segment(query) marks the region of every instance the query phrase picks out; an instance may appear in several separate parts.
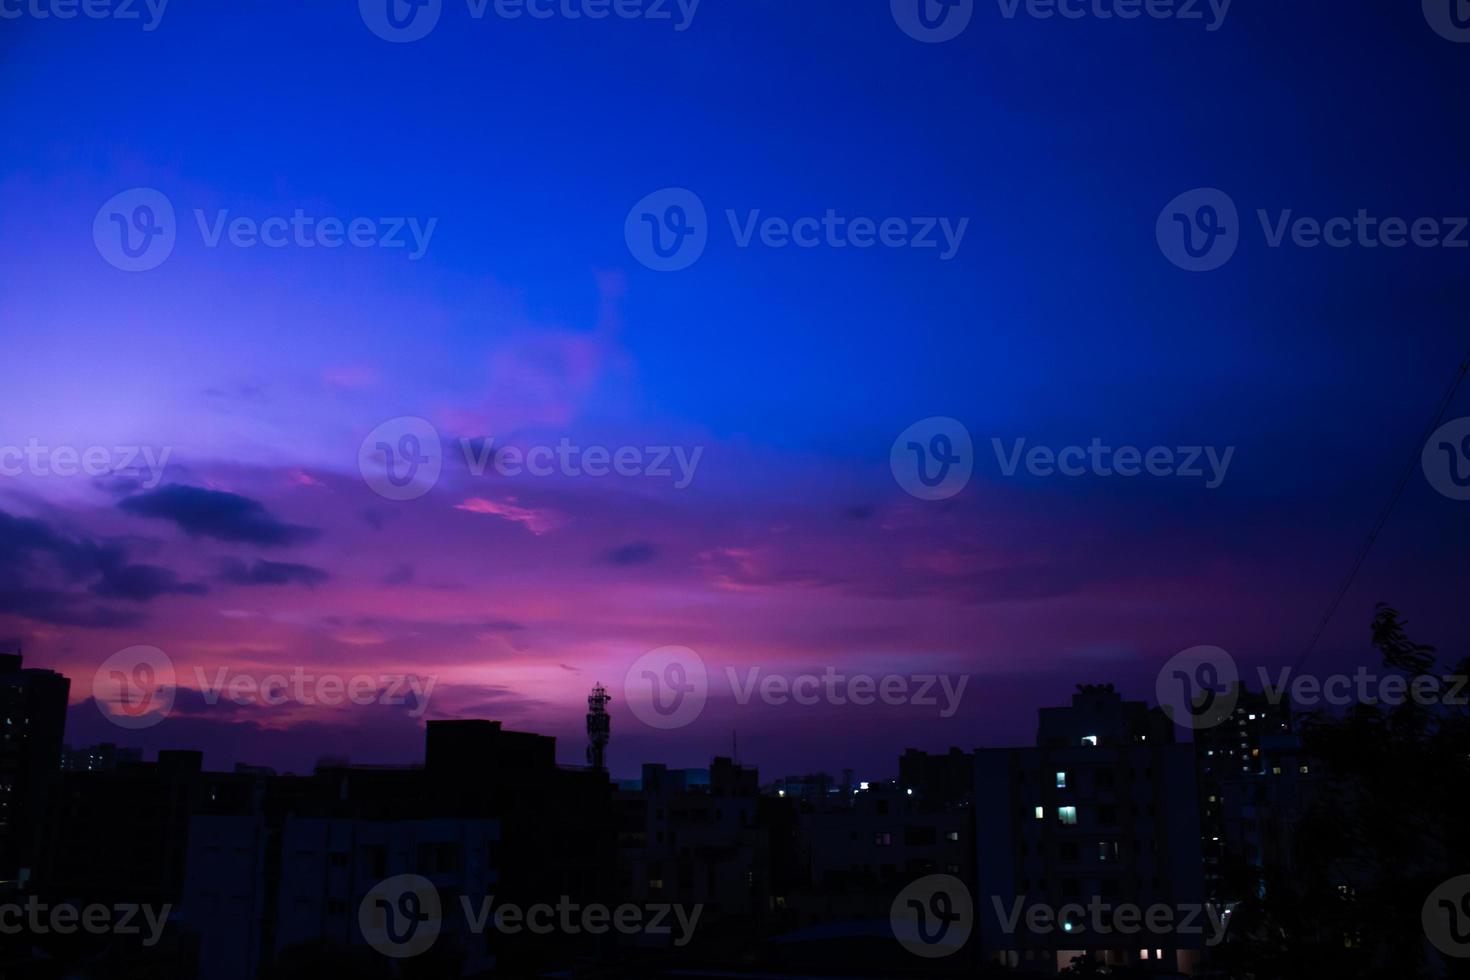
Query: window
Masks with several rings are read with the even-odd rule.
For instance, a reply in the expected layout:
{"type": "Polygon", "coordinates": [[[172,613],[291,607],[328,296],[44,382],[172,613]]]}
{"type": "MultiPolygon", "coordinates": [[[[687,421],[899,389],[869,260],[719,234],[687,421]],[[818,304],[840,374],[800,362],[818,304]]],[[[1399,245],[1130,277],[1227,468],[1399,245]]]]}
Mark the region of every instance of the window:
{"type": "Polygon", "coordinates": [[[1082,744],[1085,745],[1095,747],[1098,745],[1098,736],[1094,735],[1088,735],[1082,737],[1082,744]]]}
{"type": "Polygon", "coordinates": [[[1075,806],[1063,806],[1058,808],[1058,818],[1060,822],[1065,825],[1075,825],[1077,822],[1077,811],[1075,806]]]}
{"type": "Polygon", "coordinates": [[[1055,775],[1055,780],[1056,788],[1061,789],[1067,788],[1067,773],[1064,771],[1058,771],[1055,775]]]}
{"type": "Polygon", "coordinates": [[[958,842],[960,839],[960,835],[958,831],[949,831],[946,835],[946,839],[951,842],[958,842]]]}
{"type": "Polygon", "coordinates": [[[874,836],[874,846],[891,846],[892,838],[890,832],[876,832],[874,836]]]}
{"type": "Polygon", "coordinates": [[[937,840],[937,830],[932,826],[911,826],[904,829],[904,841],[906,846],[927,846],[935,844],[937,840]]]}
{"type": "Polygon", "coordinates": [[[1034,813],[1036,819],[1040,820],[1044,820],[1044,807],[1040,806],[1035,806],[1034,813]]]}

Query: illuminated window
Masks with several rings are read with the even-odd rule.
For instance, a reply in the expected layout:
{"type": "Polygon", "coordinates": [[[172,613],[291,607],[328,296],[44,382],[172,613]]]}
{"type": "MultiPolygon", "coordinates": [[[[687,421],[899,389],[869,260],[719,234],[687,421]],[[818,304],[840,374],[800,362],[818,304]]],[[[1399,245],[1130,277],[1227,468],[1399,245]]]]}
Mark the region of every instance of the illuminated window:
{"type": "Polygon", "coordinates": [[[1036,806],[1034,811],[1035,815],[1035,818],[1039,820],[1044,819],[1044,808],[1041,806],[1036,806]]]}
{"type": "Polygon", "coordinates": [[[1094,735],[1087,735],[1082,738],[1082,744],[1096,747],[1098,743],[1098,736],[1094,735]]]}
{"type": "Polygon", "coordinates": [[[1077,811],[1075,806],[1063,806],[1058,808],[1058,818],[1061,823],[1065,825],[1075,825],[1077,822],[1077,811]]]}
{"type": "Polygon", "coordinates": [[[1056,783],[1056,788],[1067,788],[1067,773],[1064,771],[1059,771],[1055,773],[1056,783]]]}

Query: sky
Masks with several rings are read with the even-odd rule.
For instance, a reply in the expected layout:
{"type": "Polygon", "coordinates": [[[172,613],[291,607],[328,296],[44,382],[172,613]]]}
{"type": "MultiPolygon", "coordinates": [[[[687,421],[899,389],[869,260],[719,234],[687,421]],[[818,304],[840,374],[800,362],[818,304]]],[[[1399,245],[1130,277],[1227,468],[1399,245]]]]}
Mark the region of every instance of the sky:
{"type": "MultiPolygon", "coordinates": [[[[585,697],[596,681],[612,692],[611,771],[632,776],[643,761],[698,767],[733,748],[767,777],[825,769],[892,775],[902,748],[1028,744],[1039,707],[1064,703],[1078,682],[1114,682],[1127,697],[1152,701],[1159,667],[1181,649],[1218,645],[1248,670],[1294,662],[1424,435],[1470,342],[1464,316],[1470,249],[1447,245],[1470,202],[1462,103],[1470,50],[1420,5],[1198,4],[1203,17],[1104,17],[1113,0],[1042,18],[1032,5],[975,0],[957,37],[922,41],[903,1],[632,3],[636,17],[571,17],[597,0],[559,0],[544,19],[448,0],[423,38],[398,39],[375,3],[133,3],[107,17],[45,18],[66,0],[0,1],[0,351],[0,640],[73,679],[66,740],[205,750],[210,768],[247,762],[306,772],[322,756],[377,764],[421,761],[424,718],[483,717],[556,736],[562,762],[583,762],[585,697]],[[1230,451],[1221,477],[1032,473],[1005,460],[1023,447],[1105,446],[1230,451]],[[781,704],[739,695],[753,677],[968,678],[958,704],[781,704]],[[200,681],[296,673],[434,681],[422,711],[378,685],[362,704],[231,702],[200,681]],[[679,728],[657,728],[634,710],[641,657],[671,646],[694,651],[710,678],[704,710],[679,728]],[[932,418],[954,419],[971,441],[964,486],[938,500],[906,491],[894,440],[932,418]],[[143,728],[118,725],[94,699],[134,647],[162,650],[176,682],[170,710],[143,728]],[[1444,245],[1308,247],[1272,228],[1357,214],[1437,221],[1444,245]],[[1198,188],[1225,194],[1236,247],[1216,269],[1192,272],[1165,234],[1178,212],[1203,230],[1198,188]],[[379,442],[426,460],[411,500],[386,475],[379,442]],[[678,232],[682,214],[702,247],[664,270],[648,234],[678,232]],[[542,477],[514,461],[565,445],[575,460],[542,477]],[[895,220],[894,245],[862,241],[853,219],[895,220]],[[139,269],[120,245],[168,226],[139,269]],[[811,229],[841,227],[792,245],[771,218],[811,229]],[[58,475],[94,446],[105,466],[58,475]]],[[[1306,667],[1320,674],[1374,662],[1367,629],[1375,601],[1400,607],[1415,636],[1461,658],[1470,503],[1442,493],[1419,467],[1306,667]]],[[[1463,388],[1442,420],[1470,415],[1463,388]]]]}

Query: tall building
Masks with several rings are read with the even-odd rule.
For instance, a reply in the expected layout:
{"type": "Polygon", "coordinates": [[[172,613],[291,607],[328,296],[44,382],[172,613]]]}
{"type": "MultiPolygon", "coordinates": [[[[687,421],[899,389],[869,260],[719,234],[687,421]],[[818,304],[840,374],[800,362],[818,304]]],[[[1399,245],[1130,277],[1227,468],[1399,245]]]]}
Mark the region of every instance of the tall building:
{"type": "Polygon", "coordinates": [[[1128,965],[1166,973],[1194,973],[1208,934],[1136,927],[1120,917],[1121,909],[1167,907],[1176,916],[1199,914],[1203,893],[1193,751],[1191,745],[1175,743],[1173,726],[1160,710],[1121,697],[1110,685],[1081,685],[1068,707],[1042,709],[1036,747],[980,749],[976,751],[974,809],[978,886],[974,899],[982,952],[989,962],[1048,974],[1066,968],[1079,956],[1110,966],[1128,965]]]}
{"type": "Polygon", "coordinates": [[[73,749],[70,745],[64,746],[61,770],[68,772],[89,772],[112,771],[122,766],[134,765],[142,763],[142,753],[140,748],[119,747],[114,743],[99,743],[94,745],[73,749]]]}
{"type": "Polygon", "coordinates": [[[1238,684],[1235,711],[1218,725],[1194,732],[1206,894],[1212,901],[1234,902],[1262,895],[1268,869],[1289,875],[1291,864],[1290,831],[1309,803],[1315,783],[1312,763],[1303,754],[1301,741],[1294,728],[1291,704],[1284,691],[1252,692],[1238,684]]]}
{"type": "Polygon", "coordinates": [[[0,653],[0,887],[21,887],[32,877],[39,850],[39,837],[46,824],[50,800],[61,766],[65,720],[70,682],[65,676],[49,670],[23,667],[22,655],[0,653]]]}

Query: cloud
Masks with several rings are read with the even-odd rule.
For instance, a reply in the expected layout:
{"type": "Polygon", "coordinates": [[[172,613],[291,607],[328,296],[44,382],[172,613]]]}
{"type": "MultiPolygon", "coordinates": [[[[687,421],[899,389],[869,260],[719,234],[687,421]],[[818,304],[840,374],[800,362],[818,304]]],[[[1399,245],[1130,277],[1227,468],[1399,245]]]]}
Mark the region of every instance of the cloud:
{"type": "Polygon", "coordinates": [[[250,586],[301,585],[311,588],[328,580],[330,576],[326,570],[303,564],[279,562],[258,559],[248,563],[230,558],[224,563],[220,576],[222,580],[238,585],[250,586]]]}
{"type": "Polygon", "coordinates": [[[598,558],[602,562],[619,566],[630,566],[646,564],[654,560],[658,555],[658,548],[651,543],[643,541],[636,541],[607,550],[598,558]]]}
{"type": "Polygon", "coordinates": [[[472,513],[499,517],[523,525],[534,534],[540,536],[560,526],[563,522],[561,517],[552,511],[521,507],[512,496],[502,503],[478,497],[472,497],[455,506],[455,509],[472,513]]]}
{"type": "Polygon", "coordinates": [[[176,594],[203,595],[209,590],[202,584],[182,581],[172,570],[158,566],[138,564],[109,564],[102,570],[102,578],[88,589],[93,594],[104,598],[121,599],[136,602],[145,602],[162,595],[176,594]]]}
{"type": "Polygon", "coordinates": [[[134,515],[172,521],[191,537],[209,537],[231,542],[246,542],[264,546],[282,546],[313,540],[319,532],[314,529],[287,524],[276,519],[257,501],[237,494],[175,484],[171,484],[156,490],[126,498],[118,504],[120,509],[134,515]]]}
{"type": "Polygon", "coordinates": [[[94,603],[95,597],[123,599],[141,603],[164,593],[193,591],[196,587],[183,584],[167,569],[130,564],[122,546],[63,534],[42,521],[16,516],[0,511],[0,614],[10,614],[48,624],[97,628],[136,626],[144,618],[134,611],[121,611],[94,603]]]}

